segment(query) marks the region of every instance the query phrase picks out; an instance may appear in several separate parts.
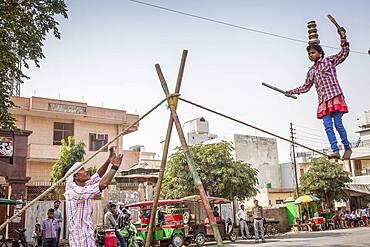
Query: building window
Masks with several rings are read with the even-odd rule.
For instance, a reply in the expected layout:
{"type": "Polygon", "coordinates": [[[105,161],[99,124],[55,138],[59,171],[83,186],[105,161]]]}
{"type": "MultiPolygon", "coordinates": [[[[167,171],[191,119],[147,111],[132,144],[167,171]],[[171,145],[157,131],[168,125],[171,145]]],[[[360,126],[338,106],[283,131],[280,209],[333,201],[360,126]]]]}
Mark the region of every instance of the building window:
{"type": "Polygon", "coordinates": [[[276,200],[276,205],[281,205],[285,202],[283,200],[276,200]]]}
{"type": "Polygon", "coordinates": [[[61,140],[67,140],[69,136],[73,136],[74,134],[74,124],[72,123],[66,123],[54,122],[54,126],[53,143],[55,145],[61,145],[61,140]]]}
{"type": "MultiPolygon", "coordinates": [[[[108,135],[106,134],[100,134],[90,133],[89,136],[89,151],[96,151],[98,150],[108,142],[108,135]]],[[[108,151],[108,148],[106,148],[102,151],[108,151]]]]}

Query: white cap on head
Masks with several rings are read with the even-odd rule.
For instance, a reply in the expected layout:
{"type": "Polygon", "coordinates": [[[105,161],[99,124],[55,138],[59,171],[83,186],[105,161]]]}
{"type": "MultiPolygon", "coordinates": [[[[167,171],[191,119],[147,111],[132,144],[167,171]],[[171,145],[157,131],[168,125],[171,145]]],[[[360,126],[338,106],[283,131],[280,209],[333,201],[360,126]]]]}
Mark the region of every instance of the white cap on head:
{"type": "Polygon", "coordinates": [[[81,162],[77,162],[66,172],[66,176],[68,176],[66,180],[66,183],[69,184],[73,182],[73,175],[77,173],[77,172],[83,168],[84,167],[80,167],[80,169],[76,170],[81,164],[81,162]]]}

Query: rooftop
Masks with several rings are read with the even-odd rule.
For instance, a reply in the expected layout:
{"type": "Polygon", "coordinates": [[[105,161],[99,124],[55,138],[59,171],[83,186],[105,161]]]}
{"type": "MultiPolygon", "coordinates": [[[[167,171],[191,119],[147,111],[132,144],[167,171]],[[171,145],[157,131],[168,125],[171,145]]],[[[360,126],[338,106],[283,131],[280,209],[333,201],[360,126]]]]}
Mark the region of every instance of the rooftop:
{"type": "Polygon", "coordinates": [[[112,124],[130,124],[138,119],[139,115],[129,114],[123,110],[105,108],[87,105],[87,103],[61,100],[46,98],[32,96],[31,98],[21,97],[10,97],[16,106],[10,110],[12,114],[36,116],[41,117],[68,119],[73,119],[90,122],[112,124]]]}

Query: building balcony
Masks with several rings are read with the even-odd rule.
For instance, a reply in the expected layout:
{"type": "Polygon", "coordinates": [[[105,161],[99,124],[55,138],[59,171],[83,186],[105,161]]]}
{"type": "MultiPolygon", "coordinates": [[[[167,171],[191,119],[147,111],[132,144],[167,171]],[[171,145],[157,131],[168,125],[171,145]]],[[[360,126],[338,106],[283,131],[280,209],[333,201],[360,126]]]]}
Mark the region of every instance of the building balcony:
{"type": "Polygon", "coordinates": [[[370,184],[370,175],[362,175],[358,176],[352,177],[352,184],[370,184]]]}

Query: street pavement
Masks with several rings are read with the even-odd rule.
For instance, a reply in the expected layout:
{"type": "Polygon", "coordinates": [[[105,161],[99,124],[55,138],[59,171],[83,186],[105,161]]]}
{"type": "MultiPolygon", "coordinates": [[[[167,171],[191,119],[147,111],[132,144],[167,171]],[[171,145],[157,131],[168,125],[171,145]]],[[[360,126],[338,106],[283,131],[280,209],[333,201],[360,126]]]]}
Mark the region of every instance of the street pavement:
{"type": "MultiPolygon", "coordinates": [[[[288,233],[283,235],[272,238],[266,238],[266,243],[261,243],[256,244],[254,240],[239,240],[234,243],[229,242],[225,242],[225,247],[241,246],[253,246],[253,245],[261,247],[269,246],[290,246],[299,247],[303,246],[318,247],[324,246],[337,247],[348,247],[352,246],[359,247],[370,246],[370,227],[358,227],[358,228],[327,231],[313,232],[288,233]]],[[[217,246],[213,243],[211,243],[206,246],[217,246]]]]}

